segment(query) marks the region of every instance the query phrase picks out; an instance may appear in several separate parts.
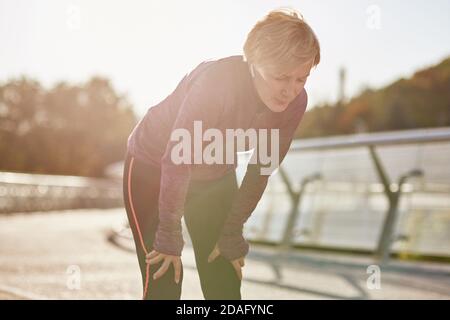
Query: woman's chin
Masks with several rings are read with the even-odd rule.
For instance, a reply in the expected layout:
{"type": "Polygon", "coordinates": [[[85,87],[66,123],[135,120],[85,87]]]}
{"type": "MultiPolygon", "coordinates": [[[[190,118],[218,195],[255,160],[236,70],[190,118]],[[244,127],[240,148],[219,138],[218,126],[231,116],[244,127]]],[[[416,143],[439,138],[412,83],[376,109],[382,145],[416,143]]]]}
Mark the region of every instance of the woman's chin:
{"type": "Polygon", "coordinates": [[[282,112],[287,109],[288,105],[289,104],[284,104],[286,105],[272,103],[267,105],[269,109],[273,112],[282,112]]]}

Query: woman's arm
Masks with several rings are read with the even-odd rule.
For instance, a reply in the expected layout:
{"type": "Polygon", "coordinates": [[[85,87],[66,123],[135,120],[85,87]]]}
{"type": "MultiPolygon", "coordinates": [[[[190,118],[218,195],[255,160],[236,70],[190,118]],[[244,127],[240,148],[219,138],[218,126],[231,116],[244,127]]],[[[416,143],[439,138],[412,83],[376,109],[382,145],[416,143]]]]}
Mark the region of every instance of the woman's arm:
{"type": "MultiPolygon", "coordinates": [[[[191,176],[191,164],[194,163],[194,152],[191,152],[190,164],[178,164],[173,161],[171,154],[173,147],[180,143],[180,141],[169,141],[161,161],[161,177],[159,201],[159,223],[154,242],[154,249],[159,252],[171,255],[180,256],[184,245],[184,241],[182,235],[181,219],[184,212],[185,200],[191,176]]],[[[176,130],[187,130],[190,134],[191,139],[190,144],[191,151],[194,151],[194,121],[202,121],[203,127],[207,128],[216,126],[223,109],[224,94],[219,83],[209,77],[203,76],[198,78],[189,90],[184,99],[172,129],[172,133],[176,130]]]]}
{"type": "MultiPolygon", "coordinates": [[[[218,246],[221,254],[226,258],[231,261],[247,255],[249,246],[243,236],[243,227],[257,205],[267,185],[269,175],[261,175],[261,165],[258,163],[254,164],[249,164],[243,180],[225,223],[218,242],[218,246]]],[[[290,147],[294,133],[300,122],[306,110],[307,102],[307,95],[305,90],[299,96],[298,103],[291,114],[284,118],[287,119],[280,125],[279,156],[279,165],[283,161],[290,147]]]]}

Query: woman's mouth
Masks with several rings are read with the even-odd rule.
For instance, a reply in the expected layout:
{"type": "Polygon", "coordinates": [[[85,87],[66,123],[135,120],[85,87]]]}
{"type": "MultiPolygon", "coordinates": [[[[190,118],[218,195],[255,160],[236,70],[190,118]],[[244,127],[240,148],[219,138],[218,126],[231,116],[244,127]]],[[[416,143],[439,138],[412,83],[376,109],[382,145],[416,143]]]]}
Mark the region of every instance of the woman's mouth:
{"type": "Polygon", "coordinates": [[[278,104],[282,105],[286,105],[288,101],[286,101],[279,99],[276,97],[274,97],[274,99],[278,104]]]}

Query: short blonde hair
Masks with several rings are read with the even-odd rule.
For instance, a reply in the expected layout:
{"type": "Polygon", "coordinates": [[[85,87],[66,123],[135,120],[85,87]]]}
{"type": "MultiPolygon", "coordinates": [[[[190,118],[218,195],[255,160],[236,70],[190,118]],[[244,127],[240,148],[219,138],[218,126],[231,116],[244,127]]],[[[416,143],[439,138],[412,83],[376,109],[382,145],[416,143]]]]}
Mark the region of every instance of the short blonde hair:
{"type": "Polygon", "coordinates": [[[290,8],[283,8],[271,11],[261,20],[257,22],[248,35],[244,47],[244,58],[250,63],[265,68],[281,71],[286,71],[310,60],[313,59],[313,66],[317,66],[320,61],[320,47],[319,42],[315,34],[311,28],[305,21],[300,13],[294,9],[290,8]]]}

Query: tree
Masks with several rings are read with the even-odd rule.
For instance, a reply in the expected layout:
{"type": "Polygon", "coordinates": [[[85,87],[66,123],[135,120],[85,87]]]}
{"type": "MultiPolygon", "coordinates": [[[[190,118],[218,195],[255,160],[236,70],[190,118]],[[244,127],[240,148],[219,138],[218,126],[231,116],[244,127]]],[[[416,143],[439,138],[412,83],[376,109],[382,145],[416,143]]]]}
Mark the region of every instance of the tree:
{"type": "Polygon", "coordinates": [[[136,118],[126,97],[117,94],[107,79],[95,77],[80,86],[59,83],[49,90],[44,90],[36,81],[23,78],[10,81],[0,87],[0,149],[2,156],[0,160],[0,170],[55,174],[62,174],[92,176],[101,176],[105,167],[111,163],[123,160],[128,136],[136,122],[136,118]]]}

